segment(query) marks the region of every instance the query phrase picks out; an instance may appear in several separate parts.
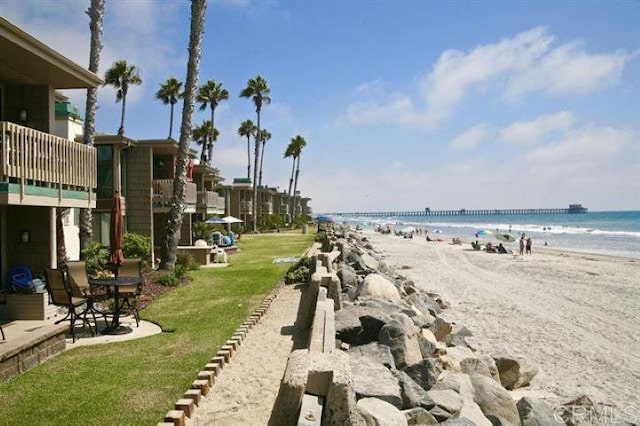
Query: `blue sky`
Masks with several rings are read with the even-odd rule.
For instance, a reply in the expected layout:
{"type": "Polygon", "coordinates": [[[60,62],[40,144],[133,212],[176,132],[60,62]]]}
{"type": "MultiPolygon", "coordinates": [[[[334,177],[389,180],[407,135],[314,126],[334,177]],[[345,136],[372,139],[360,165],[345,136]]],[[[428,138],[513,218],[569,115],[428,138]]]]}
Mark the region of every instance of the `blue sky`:
{"type": "MultiPolygon", "coordinates": [[[[420,209],[561,207],[578,202],[593,210],[640,209],[640,1],[479,1],[289,1],[219,0],[208,4],[200,83],[210,78],[224,83],[232,97],[216,111],[216,125],[222,133],[214,151],[214,164],[227,180],[246,175],[246,141],[236,136],[240,122],[256,116],[251,102],[238,96],[248,79],[262,74],[271,86],[272,105],[265,106],[262,123],[273,135],[265,154],[263,182],[286,190],[292,163],[281,157],[291,138],[300,134],[309,142],[302,154],[300,188],[316,212],[420,209]]],[[[185,80],[190,7],[187,1],[106,0],[104,43],[100,74],[119,58],[141,67],[144,85],[131,89],[127,102],[126,135],[135,138],[158,138],[167,136],[169,109],[153,99],[156,90],[170,75],[185,80]]],[[[0,0],[1,15],[83,66],[89,62],[88,0],[0,0]]],[[[120,107],[111,88],[100,89],[97,131],[115,133],[118,127],[120,107]]],[[[83,91],[66,91],[76,105],[85,108],[83,91]]],[[[208,118],[208,113],[197,112],[195,125],[208,118]]],[[[179,129],[179,113],[173,127],[179,129]]]]}

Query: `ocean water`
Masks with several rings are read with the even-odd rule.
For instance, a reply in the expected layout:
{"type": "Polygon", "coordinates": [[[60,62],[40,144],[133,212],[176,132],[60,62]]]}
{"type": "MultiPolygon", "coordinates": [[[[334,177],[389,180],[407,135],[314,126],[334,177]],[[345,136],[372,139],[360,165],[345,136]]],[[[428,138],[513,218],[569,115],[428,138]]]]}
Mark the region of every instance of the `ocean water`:
{"type": "MultiPolygon", "coordinates": [[[[524,233],[528,237],[532,237],[533,249],[545,245],[549,248],[572,251],[640,258],[640,211],[608,211],[606,212],[590,212],[583,214],[504,215],[474,216],[405,217],[399,216],[373,220],[369,218],[347,217],[335,218],[340,221],[374,227],[379,224],[396,223],[395,227],[413,226],[428,230],[430,234],[448,240],[455,236],[463,238],[475,238],[474,234],[483,228],[494,232],[509,233],[517,237],[524,233]]],[[[496,242],[495,237],[491,235],[478,238],[482,242],[496,242]]]]}

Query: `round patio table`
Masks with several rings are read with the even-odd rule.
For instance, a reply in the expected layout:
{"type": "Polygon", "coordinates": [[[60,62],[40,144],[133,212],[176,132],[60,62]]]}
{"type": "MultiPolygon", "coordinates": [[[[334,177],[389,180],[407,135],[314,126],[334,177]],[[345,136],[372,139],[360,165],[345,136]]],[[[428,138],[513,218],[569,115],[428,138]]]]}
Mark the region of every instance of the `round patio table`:
{"type": "Polygon", "coordinates": [[[130,327],[121,325],[119,320],[121,313],[120,295],[119,286],[125,286],[138,285],[142,283],[142,277],[121,277],[113,278],[103,278],[89,279],[90,285],[100,287],[114,287],[114,305],[113,319],[110,326],[101,331],[101,334],[118,335],[131,333],[133,331],[130,327]]]}

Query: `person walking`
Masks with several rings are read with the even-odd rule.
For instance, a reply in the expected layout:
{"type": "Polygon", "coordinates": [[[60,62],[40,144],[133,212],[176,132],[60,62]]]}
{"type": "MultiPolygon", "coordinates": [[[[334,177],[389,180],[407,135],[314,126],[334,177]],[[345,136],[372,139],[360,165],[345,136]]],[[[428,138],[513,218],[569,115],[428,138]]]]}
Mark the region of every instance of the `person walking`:
{"type": "Polygon", "coordinates": [[[528,237],[526,240],[526,254],[531,255],[532,243],[531,237],[528,237]]]}
{"type": "Polygon", "coordinates": [[[524,254],[525,246],[524,236],[522,236],[519,241],[519,254],[522,255],[524,254]]]}

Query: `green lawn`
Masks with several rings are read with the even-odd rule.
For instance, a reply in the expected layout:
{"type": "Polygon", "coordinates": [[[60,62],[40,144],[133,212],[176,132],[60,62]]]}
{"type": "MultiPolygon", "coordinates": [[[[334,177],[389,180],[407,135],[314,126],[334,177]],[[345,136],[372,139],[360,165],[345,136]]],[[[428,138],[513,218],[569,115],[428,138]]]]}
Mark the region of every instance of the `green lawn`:
{"type": "Polygon", "coordinates": [[[272,264],[273,258],[299,256],[312,242],[314,234],[287,233],[281,235],[243,236],[238,243],[241,251],[230,256],[231,265],[227,268],[192,271],[193,281],[161,297],[141,313],[143,318],[154,321],[173,331],[133,341],[72,349],[51,360],[0,386],[0,425],[92,424],[99,425],[148,425],[157,423],[189,387],[198,372],[282,278],[290,263],[272,264]]]}

